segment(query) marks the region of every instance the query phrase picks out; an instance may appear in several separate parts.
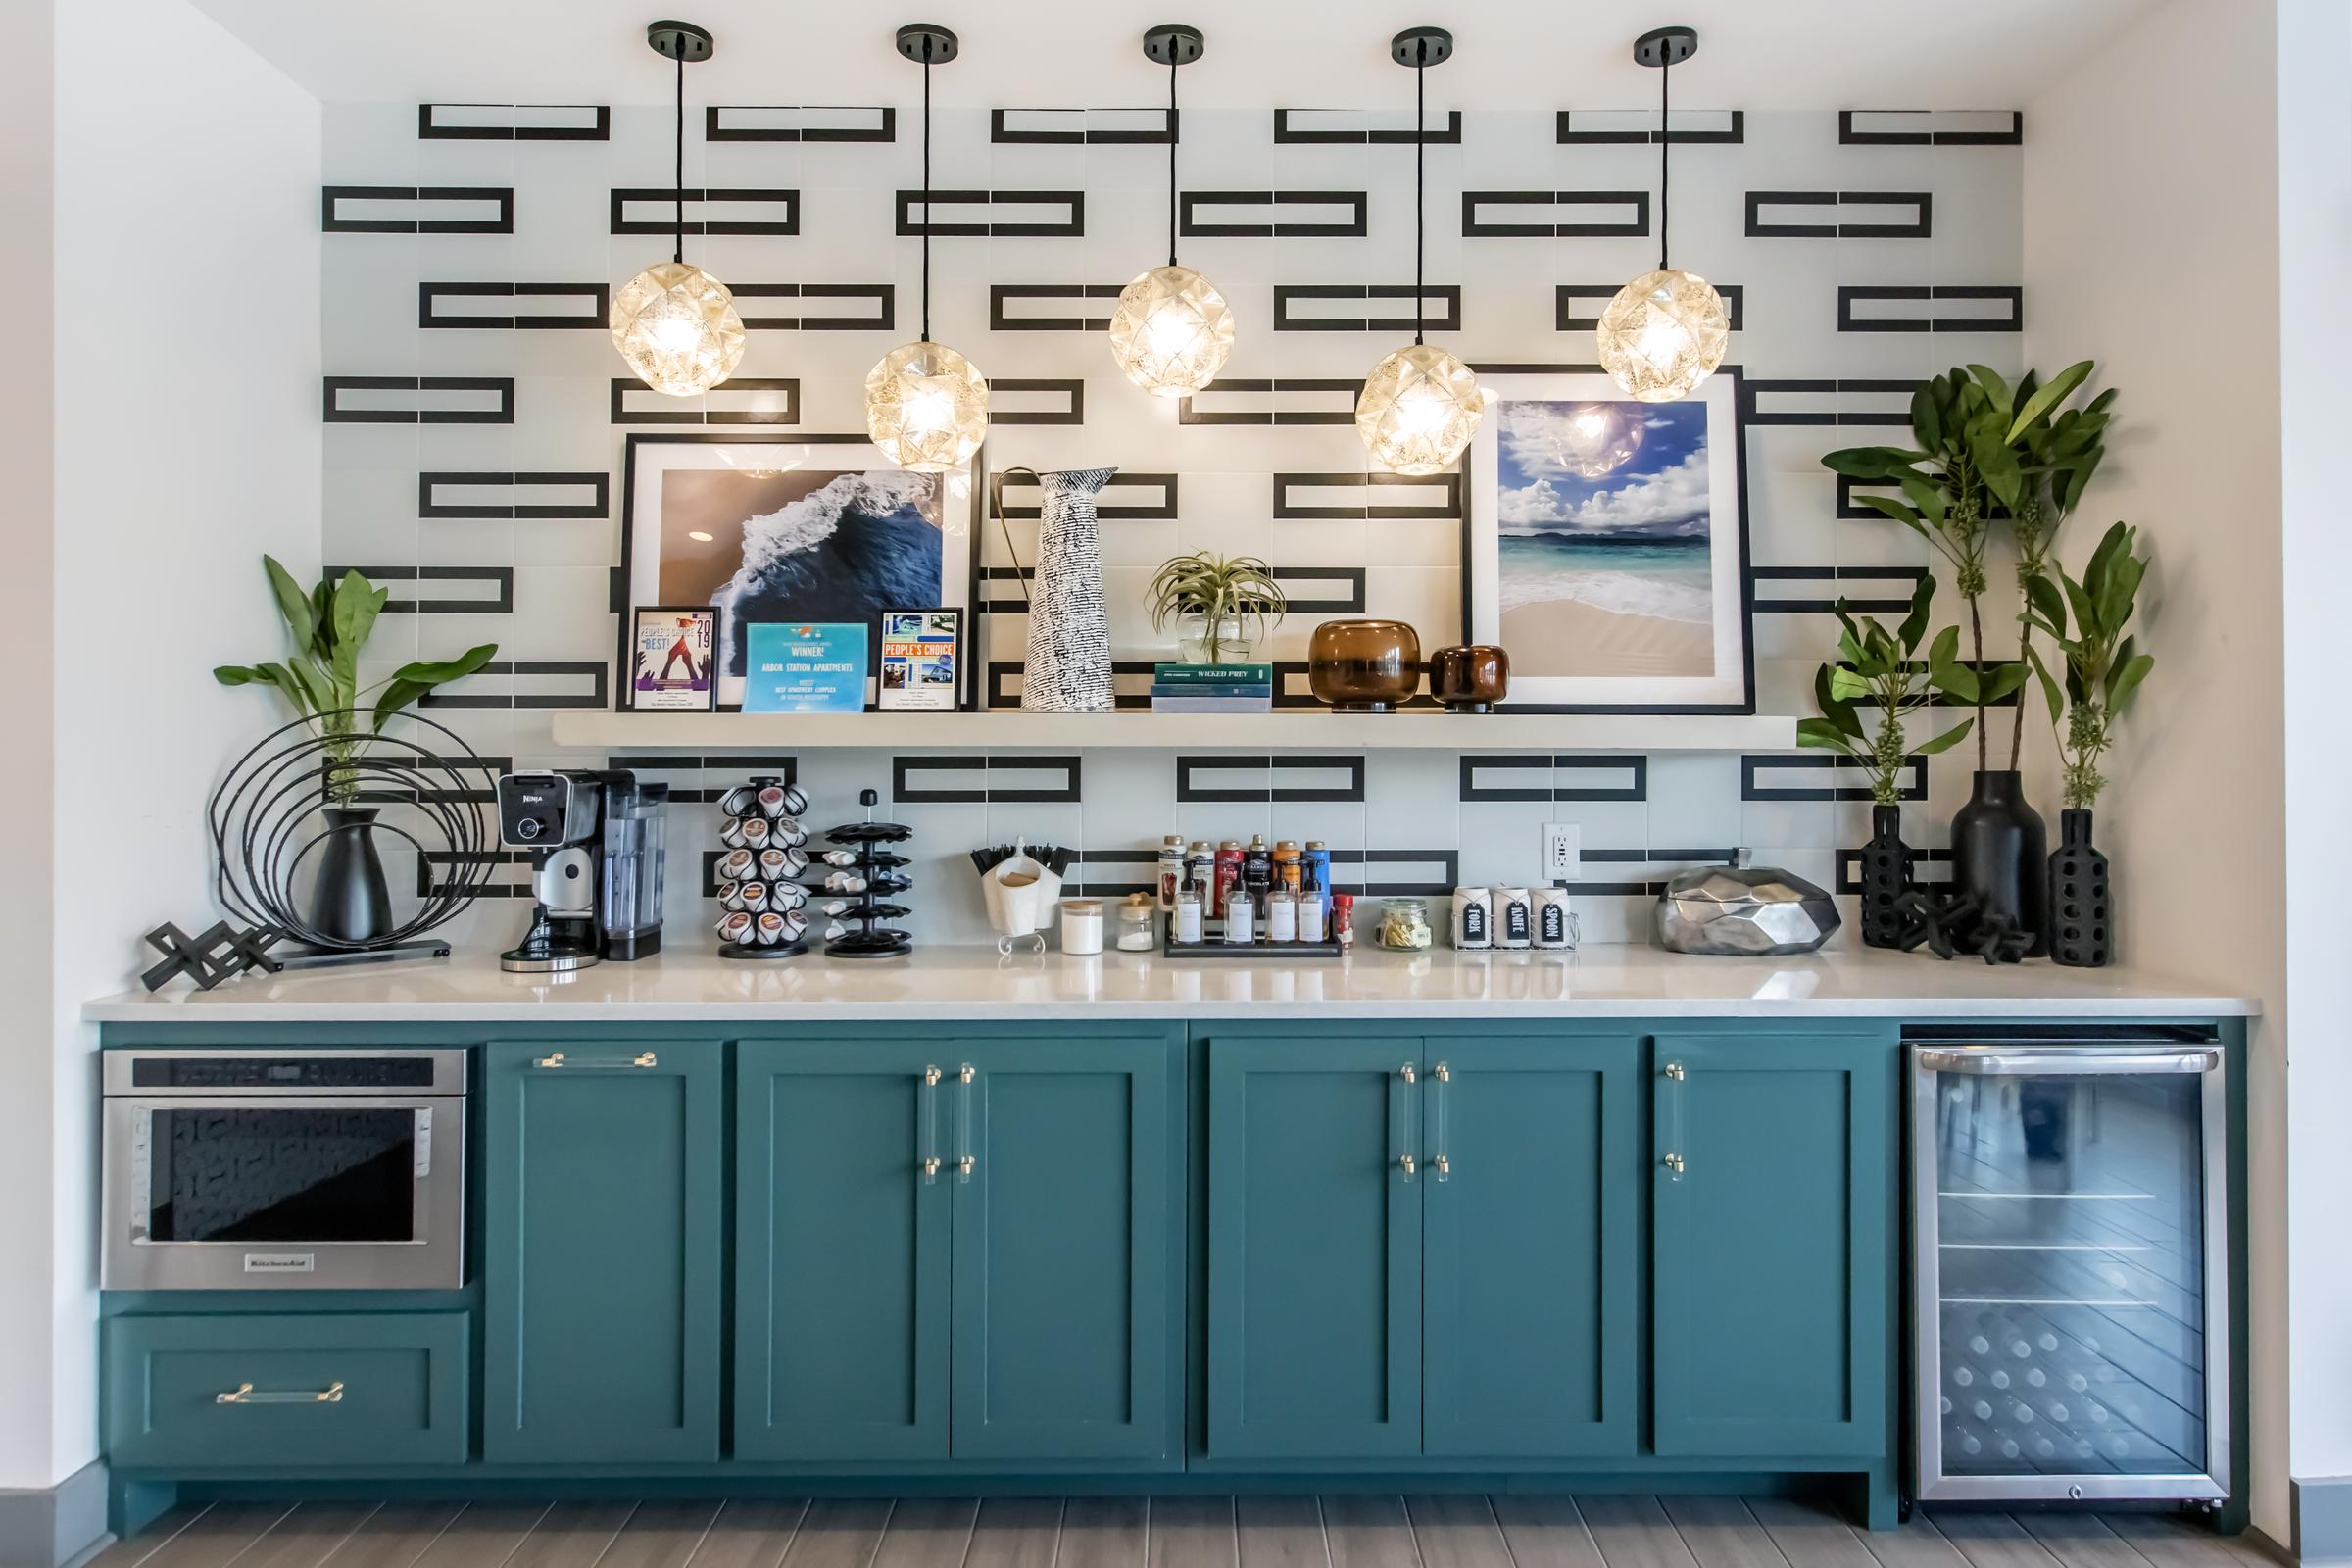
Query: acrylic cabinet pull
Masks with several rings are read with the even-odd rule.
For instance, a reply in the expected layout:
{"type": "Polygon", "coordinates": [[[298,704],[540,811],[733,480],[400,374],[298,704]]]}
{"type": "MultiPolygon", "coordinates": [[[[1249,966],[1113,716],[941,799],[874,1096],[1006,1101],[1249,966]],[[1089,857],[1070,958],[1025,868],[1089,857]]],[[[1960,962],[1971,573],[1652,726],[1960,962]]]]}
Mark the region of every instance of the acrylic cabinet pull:
{"type": "Polygon", "coordinates": [[[1450,1179],[1450,1164],[1448,1152],[1447,1102],[1450,1075],[1448,1063],[1441,1062],[1433,1068],[1432,1104],[1432,1170],[1435,1181],[1443,1183],[1450,1179]]]}
{"type": "Polygon", "coordinates": [[[925,1185],[936,1184],[942,1162],[939,1153],[937,1097],[942,1071],[935,1065],[928,1065],[923,1071],[920,1090],[921,1154],[920,1161],[925,1185]]]}
{"type": "MultiPolygon", "coordinates": [[[[1408,1092],[1400,1096],[1402,1110],[1401,1150],[1397,1161],[1403,1180],[1409,1184],[1416,1179],[1418,1165],[1414,1151],[1418,1143],[1415,1123],[1418,1095],[1408,1092]]],[[[1416,1065],[1408,1061],[1399,1069],[1399,1078],[1409,1092],[1418,1082],[1416,1065]]]]}
{"type": "Polygon", "coordinates": [[[577,1070],[619,1069],[627,1068],[648,1069],[658,1066],[657,1054],[649,1050],[633,1057],[570,1060],[562,1051],[534,1060],[534,1067],[548,1070],[569,1068],[577,1070]]]}
{"type": "Polygon", "coordinates": [[[966,1063],[959,1068],[956,1144],[957,1152],[956,1165],[958,1182],[969,1182],[975,1170],[977,1162],[972,1138],[972,1105],[973,1088],[976,1072],[972,1064],[966,1063]]]}
{"type": "Polygon", "coordinates": [[[249,1382],[240,1384],[237,1389],[215,1394],[216,1403],[223,1405],[254,1405],[338,1403],[342,1401],[345,1385],[338,1381],[322,1390],[272,1391],[258,1390],[249,1382]]]}
{"type": "Polygon", "coordinates": [[[1661,1092],[1667,1097],[1667,1151],[1659,1161],[1671,1180],[1679,1183],[1687,1172],[1685,1113],[1684,1100],[1687,1072],[1681,1061],[1669,1060],[1660,1071],[1666,1085],[1661,1092]]]}

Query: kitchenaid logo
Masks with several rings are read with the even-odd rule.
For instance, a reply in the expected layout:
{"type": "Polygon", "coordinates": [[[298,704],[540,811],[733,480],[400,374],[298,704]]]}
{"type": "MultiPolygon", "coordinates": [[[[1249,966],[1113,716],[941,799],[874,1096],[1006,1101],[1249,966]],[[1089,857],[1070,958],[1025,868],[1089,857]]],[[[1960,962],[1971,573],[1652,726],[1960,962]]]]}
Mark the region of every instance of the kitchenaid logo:
{"type": "Polygon", "coordinates": [[[248,1273],[272,1274],[277,1273],[309,1273],[315,1271],[315,1253],[246,1253],[244,1259],[244,1271],[248,1273]]]}

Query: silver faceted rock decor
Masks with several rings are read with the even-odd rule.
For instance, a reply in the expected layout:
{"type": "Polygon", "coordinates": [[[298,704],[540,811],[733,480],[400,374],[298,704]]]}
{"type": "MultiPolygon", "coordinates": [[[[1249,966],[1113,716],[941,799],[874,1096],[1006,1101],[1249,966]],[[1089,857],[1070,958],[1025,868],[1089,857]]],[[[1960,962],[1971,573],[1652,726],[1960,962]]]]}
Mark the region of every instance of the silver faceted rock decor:
{"type": "Polygon", "coordinates": [[[1818,950],[1842,923],[1834,900],[1826,891],[1784,869],[1748,867],[1744,850],[1734,866],[1705,867],[1681,874],[1669,882],[1655,908],[1656,942],[1669,952],[1709,956],[1772,956],[1806,954],[1818,950]]]}

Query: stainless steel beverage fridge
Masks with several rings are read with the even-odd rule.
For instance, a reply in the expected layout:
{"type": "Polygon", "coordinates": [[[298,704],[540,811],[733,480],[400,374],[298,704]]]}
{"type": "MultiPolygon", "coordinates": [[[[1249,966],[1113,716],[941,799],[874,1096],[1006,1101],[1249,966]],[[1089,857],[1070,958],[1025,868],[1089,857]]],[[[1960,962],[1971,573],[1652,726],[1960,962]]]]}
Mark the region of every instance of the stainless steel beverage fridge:
{"type": "Polygon", "coordinates": [[[2227,1100],[2222,1049],[2207,1036],[2152,1028],[2144,1040],[1977,1036],[1911,1043],[1915,1496],[1923,1500],[2067,1498],[2217,1500],[2229,1496],[2230,1472],[2227,1100]]]}

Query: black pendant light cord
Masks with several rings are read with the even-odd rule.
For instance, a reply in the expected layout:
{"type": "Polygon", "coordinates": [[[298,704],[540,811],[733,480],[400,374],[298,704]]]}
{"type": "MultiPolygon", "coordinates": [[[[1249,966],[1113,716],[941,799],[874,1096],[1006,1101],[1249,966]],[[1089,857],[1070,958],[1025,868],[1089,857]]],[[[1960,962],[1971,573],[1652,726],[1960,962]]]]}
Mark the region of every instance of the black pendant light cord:
{"type": "Polygon", "coordinates": [[[933,221],[931,198],[931,42],[927,37],[923,44],[923,109],[922,163],[923,208],[921,281],[922,308],[921,341],[931,341],[930,292],[930,240],[933,221]]]}
{"type": "Polygon", "coordinates": [[[675,236],[672,262],[682,265],[684,220],[683,216],[684,184],[683,150],[684,138],[683,86],[686,44],[681,40],[678,46],[676,62],[675,171],[675,236]]]}
{"type": "Polygon", "coordinates": [[[1415,151],[1416,157],[1415,324],[1415,345],[1424,344],[1424,308],[1423,299],[1425,213],[1424,172],[1426,138],[1425,133],[1425,93],[1428,41],[1424,39],[1417,41],[1415,66],[1416,101],[1415,151]]]}
{"type": "Polygon", "coordinates": [[[1661,71],[1661,121],[1659,134],[1661,153],[1661,169],[1659,192],[1659,228],[1660,250],[1659,271],[1667,270],[1668,190],[1670,167],[1670,149],[1669,89],[1674,45],[1670,39],[1665,46],[1661,71]]]}
{"type": "Polygon", "coordinates": [[[1170,67],[1170,87],[1168,116],[1169,153],[1169,196],[1168,201],[1169,268],[1177,266],[1178,213],[1177,157],[1178,133],[1177,87],[1177,70],[1181,55],[1181,42],[1172,40],[1169,45],[1170,67]]]}

